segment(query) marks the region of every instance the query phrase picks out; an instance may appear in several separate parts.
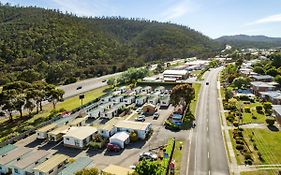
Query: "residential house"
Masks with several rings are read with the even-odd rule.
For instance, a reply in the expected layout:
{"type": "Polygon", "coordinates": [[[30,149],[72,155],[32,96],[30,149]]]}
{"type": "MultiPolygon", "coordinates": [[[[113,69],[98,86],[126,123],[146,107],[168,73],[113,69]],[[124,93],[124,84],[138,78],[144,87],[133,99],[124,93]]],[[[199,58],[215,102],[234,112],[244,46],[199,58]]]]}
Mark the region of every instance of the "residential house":
{"type": "Polygon", "coordinates": [[[113,97],[112,95],[108,95],[103,97],[102,97],[100,101],[102,104],[110,102],[113,97]]]}
{"type": "Polygon", "coordinates": [[[154,91],[157,92],[164,93],[165,89],[165,87],[163,86],[159,86],[155,88],[154,91]]]}
{"type": "Polygon", "coordinates": [[[265,92],[260,92],[260,97],[267,101],[268,99],[272,104],[276,105],[280,105],[281,103],[281,91],[269,91],[265,92]]]}
{"type": "Polygon", "coordinates": [[[276,120],[280,127],[281,125],[281,105],[273,105],[272,107],[273,113],[275,116],[276,120]]]}
{"type": "Polygon", "coordinates": [[[160,99],[160,107],[168,107],[170,104],[170,96],[168,95],[163,95],[165,96],[161,96],[160,99]]]}
{"type": "Polygon", "coordinates": [[[49,132],[48,135],[49,141],[55,141],[55,142],[59,141],[63,139],[63,135],[65,135],[68,131],[70,128],[70,126],[68,125],[64,125],[60,126],[57,128],[49,132]]]}
{"type": "Polygon", "coordinates": [[[251,89],[253,93],[253,94],[258,95],[259,95],[260,92],[274,91],[275,90],[275,86],[272,85],[268,83],[259,81],[253,81],[255,82],[251,82],[251,89]]]}
{"type": "Polygon", "coordinates": [[[56,154],[46,161],[37,166],[33,169],[35,175],[55,175],[64,168],[67,163],[67,161],[69,157],[65,155],[61,154],[56,154]]]}
{"type": "Polygon", "coordinates": [[[141,106],[146,103],[147,100],[147,96],[138,96],[140,97],[136,98],[136,103],[135,101],[136,105],[137,106],[141,106]]]}
{"type": "Polygon", "coordinates": [[[48,138],[48,137],[47,133],[55,129],[57,126],[57,125],[53,123],[51,124],[50,124],[36,130],[36,133],[37,139],[44,139],[48,138]]]}
{"type": "Polygon", "coordinates": [[[123,102],[127,105],[130,105],[134,103],[135,101],[135,96],[129,96],[125,98],[124,98],[123,102]]]}
{"type": "Polygon", "coordinates": [[[149,93],[152,92],[152,87],[151,86],[147,86],[143,88],[142,87],[141,92],[149,93]]]}
{"type": "Polygon", "coordinates": [[[141,93],[142,87],[140,86],[136,87],[132,90],[137,94],[141,93]]]}
{"type": "Polygon", "coordinates": [[[251,78],[255,81],[269,82],[273,81],[273,77],[269,75],[252,75],[251,78]]]}
{"type": "Polygon", "coordinates": [[[141,139],[145,139],[147,135],[151,129],[152,125],[151,123],[143,122],[127,121],[123,120],[125,121],[120,121],[116,123],[115,128],[115,132],[125,131],[129,133],[134,131],[137,132],[138,138],[141,139]]]}
{"type": "Polygon", "coordinates": [[[16,162],[21,160],[25,156],[32,151],[32,149],[24,147],[20,147],[22,148],[17,148],[12,150],[9,152],[5,154],[0,157],[0,174],[7,174],[11,173],[12,169],[11,170],[11,165],[16,162]]]}
{"type": "Polygon", "coordinates": [[[77,158],[74,162],[67,165],[66,166],[63,170],[58,173],[58,175],[72,175],[76,173],[76,172],[88,167],[90,168],[92,166],[93,162],[93,160],[91,158],[87,157],[81,157],[77,158]]]}
{"type": "Polygon", "coordinates": [[[81,126],[85,126],[86,124],[87,117],[79,117],[75,119],[68,124],[72,127],[76,127],[75,126],[77,127],[81,126]]]}
{"type": "Polygon", "coordinates": [[[16,163],[12,165],[12,174],[15,175],[28,175],[33,174],[33,168],[38,165],[42,163],[48,159],[48,156],[50,153],[44,150],[36,150],[38,151],[32,152],[29,156],[18,161],[16,163]]]}
{"type": "Polygon", "coordinates": [[[123,132],[118,132],[114,134],[114,135],[109,138],[109,142],[113,144],[115,144],[119,146],[123,149],[125,146],[125,145],[129,144],[130,140],[130,136],[128,132],[122,131],[123,132]]]}
{"type": "Polygon", "coordinates": [[[67,133],[63,136],[64,145],[68,147],[71,147],[78,148],[82,149],[87,146],[94,136],[96,133],[97,135],[97,129],[93,127],[87,126],[84,126],[80,127],[71,127],[67,133]]]}

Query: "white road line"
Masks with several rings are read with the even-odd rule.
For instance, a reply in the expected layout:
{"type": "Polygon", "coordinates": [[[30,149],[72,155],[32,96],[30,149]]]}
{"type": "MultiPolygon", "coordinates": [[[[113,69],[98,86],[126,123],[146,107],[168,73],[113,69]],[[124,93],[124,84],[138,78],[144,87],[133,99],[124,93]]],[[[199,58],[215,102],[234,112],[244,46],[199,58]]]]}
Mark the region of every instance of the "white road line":
{"type": "Polygon", "coordinates": [[[208,151],[208,160],[210,157],[210,153],[208,151]]]}
{"type": "Polygon", "coordinates": [[[208,174],[211,175],[211,171],[209,170],[208,174]]]}
{"type": "Polygon", "coordinates": [[[207,127],[207,133],[208,131],[208,125],[207,127]]]}

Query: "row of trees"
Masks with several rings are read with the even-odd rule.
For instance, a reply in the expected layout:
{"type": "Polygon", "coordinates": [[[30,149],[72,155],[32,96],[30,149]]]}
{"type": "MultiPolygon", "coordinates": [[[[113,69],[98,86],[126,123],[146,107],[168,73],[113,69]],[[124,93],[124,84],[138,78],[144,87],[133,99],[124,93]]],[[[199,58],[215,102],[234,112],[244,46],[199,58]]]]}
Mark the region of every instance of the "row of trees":
{"type": "Polygon", "coordinates": [[[2,92],[0,94],[0,107],[9,114],[10,120],[13,120],[13,112],[17,110],[22,118],[23,114],[23,109],[29,110],[28,111],[30,116],[31,116],[34,109],[35,107],[36,109],[36,113],[39,113],[39,111],[42,111],[42,102],[48,100],[46,101],[52,102],[53,106],[54,110],[55,109],[58,102],[63,100],[64,91],[60,89],[57,89],[54,85],[41,81],[37,81],[30,83],[23,81],[15,81],[17,82],[8,83],[7,85],[3,86],[2,92]]]}

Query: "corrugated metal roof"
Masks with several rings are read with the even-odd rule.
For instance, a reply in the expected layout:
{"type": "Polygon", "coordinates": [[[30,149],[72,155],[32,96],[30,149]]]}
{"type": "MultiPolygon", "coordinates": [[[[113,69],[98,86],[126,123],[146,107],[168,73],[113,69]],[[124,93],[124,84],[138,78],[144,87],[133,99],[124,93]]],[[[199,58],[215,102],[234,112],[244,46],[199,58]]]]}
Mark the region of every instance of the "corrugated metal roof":
{"type": "Polygon", "coordinates": [[[69,157],[65,155],[61,154],[57,154],[55,155],[46,161],[34,168],[35,172],[36,171],[47,173],[51,170],[53,169],[60,164],[67,160],[69,157]]]}
{"type": "Polygon", "coordinates": [[[0,156],[5,154],[11,151],[16,148],[18,147],[12,144],[9,144],[1,148],[0,149],[0,156]]]}
{"type": "Polygon", "coordinates": [[[6,156],[0,158],[0,163],[1,165],[5,165],[18,158],[32,151],[31,150],[30,148],[29,148],[24,147],[20,148],[17,148],[9,152],[8,152],[6,156]]]}
{"type": "Polygon", "coordinates": [[[148,128],[151,124],[152,123],[143,122],[127,121],[122,121],[118,122],[115,126],[119,128],[125,128],[137,130],[144,130],[148,128]]]}
{"type": "Polygon", "coordinates": [[[102,170],[103,172],[112,174],[117,175],[128,175],[128,174],[133,172],[134,170],[127,168],[122,167],[114,165],[110,164],[112,165],[107,166],[106,168],[102,170]]]}
{"type": "Polygon", "coordinates": [[[48,125],[47,125],[41,128],[37,129],[37,132],[47,132],[53,129],[54,129],[57,125],[53,123],[48,125]]]}
{"type": "Polygon", "coordinates": [[[97,130],[97,129],[93,127],[87,126],[83,126],[81,127],[71,127],[69,131],[63,136],[66,137],[70,137],[75,138],[81,140],[82,140],[88,137],[98,131],[97,130]]]}
{"type": "Polygon", "coordinates": [[[88,166],[92,163],[92,159],[91,159],[88,157],[79,157],[75,162],[70,164],[64,169],[60,172],[59,171],[58,175],[71,175],[76,174],[74,173],[88,166]]]}
{"type": "Polygon", "coordinates": [[[13,166],[18,168],[20,169],[24,169],[36,162],[45,157],[50,153],[44,150],[39,150],[35,152],[32,152],[32,155],[29,156],[15,163],[13,166]]]}

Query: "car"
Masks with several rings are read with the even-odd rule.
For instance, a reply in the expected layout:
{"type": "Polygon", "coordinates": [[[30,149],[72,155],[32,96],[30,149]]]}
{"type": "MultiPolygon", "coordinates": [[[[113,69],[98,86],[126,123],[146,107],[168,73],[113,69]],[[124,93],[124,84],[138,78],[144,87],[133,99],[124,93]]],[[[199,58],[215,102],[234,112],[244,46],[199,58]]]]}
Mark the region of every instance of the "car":
{"type": "Polygon", "coordinates": [[[158,155],[152,152],[144,152],[140,154],[139,157],[139,161],[141,161],[145,159],[153,160],[157,160],[158,159],[158,155]]]}
{"type": "Polygon", "coordinates": [[[135,121],[140,121],[144,122],[145,121],[145,117],[146,116],[142,115],[137,117],[136,116],[135,121]]]}
{"type": "Polygon", "coordinates": [[[82,89],[82,86],[79,86],[75,89],[78,90],[82,89]]]}
{"type": "Polygon", "coordinates": [[[119,145],[111,143],[108,143],[107,146],[107,148],[109,151],[118,152],[122,149],[121,148],[119,145]]]}
{"type": "Polygon", "coordinates": [[[159,115],[158,111],[157,113],[156,111],[153,115],[153,119],[155,120],[158,119],[159,115]]]}
{"type": "Polygon", "coordinates": [[[101,81],[103,82],[103,83],[108,81],[105,79],[101,81]]]}
{"type": "Polygon", "coordinates": [[[209,82],[206,82],[206,85],[209,85],[209,82]]]}
{"type": "Polygon", "coordinates": [[[137,108],[136,111],[139,115],[142,111],[142,108],[137,108]]]}

